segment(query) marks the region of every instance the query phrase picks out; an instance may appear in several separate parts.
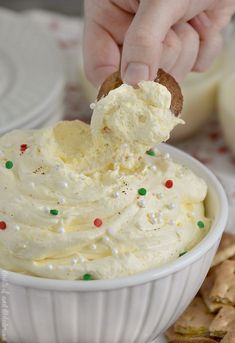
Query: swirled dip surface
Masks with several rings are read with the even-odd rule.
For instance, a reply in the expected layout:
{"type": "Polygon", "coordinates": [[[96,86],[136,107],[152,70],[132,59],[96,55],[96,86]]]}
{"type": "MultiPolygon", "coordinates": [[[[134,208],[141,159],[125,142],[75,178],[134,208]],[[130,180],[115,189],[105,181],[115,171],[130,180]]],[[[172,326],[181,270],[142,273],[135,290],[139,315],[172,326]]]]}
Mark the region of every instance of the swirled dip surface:
{"type": "Polygon", "coordinates": [[[138,89],[123,85],[98,102],[95,106],[91,127],[79,121],[71,122],[61,122],[54,128],[35,131],[15,131],[2,137],[0,143],[0,267],[10,270],[43,277],[63,279],[82,279],[87,272],[95,279],[112,278],[129,275],[162,265],[177,258],[198,243],[208,231],[210,224],[209,220],[205,218],[203,202],[207,193],[207,187],[204,181],[186,168],[176,163],[168,156],[162,156],[156,149],[146,152],[156,143],[166,140],[174,126],[182,121],[174,116],[170,111],[171,95],[165,87],[152,82],[141,82],[138,89]]]}

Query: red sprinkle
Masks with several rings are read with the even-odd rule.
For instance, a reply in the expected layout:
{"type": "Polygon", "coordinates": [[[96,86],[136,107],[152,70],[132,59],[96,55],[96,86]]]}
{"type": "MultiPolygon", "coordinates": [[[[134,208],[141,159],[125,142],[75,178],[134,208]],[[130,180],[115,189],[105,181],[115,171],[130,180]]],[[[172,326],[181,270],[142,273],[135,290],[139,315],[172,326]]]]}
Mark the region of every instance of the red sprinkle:
{"type": "Polygon", "coordinates": [[[7,227],[6,223],[4,221],[0,221],[0,230],[5,230],[7,227]]]}
{"type": "Polygon", "coordinates": [[[206,165],[211,163],[212,159],[208,158],[198,158],[198,160],[202,163],[206,165]]]}
{"type": "Polygon", "coordinates": [[[27,150],[28,146],[27,144],[21,144],[20,148],[21,152],[25,152],[27,150]]]}
{"type": "Polygon", "coordinates": [[[165,187],[170,189],[171,188],[173,187],[173,180],[167,180],[165,183],[165,187]]]}
{"type": "Polygon", "coordinates": [[[220,133],[216,131],[214,132],[210,132],[208,135],[211,140],[214,141],[218,140],[220,136],[220,133]]]}
{"type": "Polygon", "coordinates": [[[228,146],[221,146],[218,148],[218,152],[221,154],[225,154],[229,152],[229,150],[228,146]]]}
{"type": "Polygon", "coordinates": [[[101,227],[103,223],[101,219],[100,218],[96,218],[94,221],[94,225],[97,227],[101,227]]]}

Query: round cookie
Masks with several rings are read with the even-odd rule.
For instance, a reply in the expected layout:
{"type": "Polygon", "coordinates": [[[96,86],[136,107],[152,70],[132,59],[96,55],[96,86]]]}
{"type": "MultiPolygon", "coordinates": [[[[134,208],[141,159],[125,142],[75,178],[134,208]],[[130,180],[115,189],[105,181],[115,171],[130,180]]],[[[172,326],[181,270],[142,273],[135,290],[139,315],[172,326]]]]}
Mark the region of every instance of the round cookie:
{"type": "MultiPolygon", "coordinates": [[[[159,83],[163,85],[170,91],[172,98],[171,107],[171,111],[177,116],[181,113],[183,106],[183,97],[180,86],[177,82],[172,76],[161,69],[159,69],[157,75],[157,76],[154,81],[159,83]]],[[[97,98],[99,100],[103,97],[107,95],[110,91],[122,85],[123,83],[120,76],[120,72],[118,71],[110,75],[103,83],[100,88],[97,98]]]]}

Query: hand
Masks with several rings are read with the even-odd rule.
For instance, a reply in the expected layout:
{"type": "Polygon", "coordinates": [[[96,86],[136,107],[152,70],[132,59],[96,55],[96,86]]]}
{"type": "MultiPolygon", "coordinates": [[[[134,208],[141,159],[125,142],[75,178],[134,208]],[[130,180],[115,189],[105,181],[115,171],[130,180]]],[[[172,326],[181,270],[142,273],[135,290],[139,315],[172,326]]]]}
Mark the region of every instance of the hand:
{"type": "Polygon", "coordinates": [[[122,78],[126,83],[134,85],[141,80],[154,80],[159,66],[170,73],[180,82],[191,70],[203,71],[208,68],[221,47],[222,40],[221,31],[230,20],[235,10],[235,0],[102,0],[85,0],[85,7],[84,59],[87,76],[96,86],[100,86],[104,79],[113,72],[120,68],[122,78]]]}

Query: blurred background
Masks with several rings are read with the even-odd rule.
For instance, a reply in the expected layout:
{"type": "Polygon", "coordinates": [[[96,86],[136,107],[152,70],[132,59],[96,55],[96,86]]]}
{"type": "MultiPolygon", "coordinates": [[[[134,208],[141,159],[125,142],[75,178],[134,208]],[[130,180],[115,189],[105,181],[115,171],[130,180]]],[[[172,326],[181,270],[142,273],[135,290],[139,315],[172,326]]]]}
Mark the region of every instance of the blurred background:
{"type": "MultiPolygon", "coordinates": [[[[57,92],[57,105],[53,100],[54,113],[59,108],[62,114],[55,116],[55,120],[63,118],[70,119],[79,118],[89,122],[91,113],[88,105],[96,99],[97,91],[85,77],[82,52],[84,0],[0,0],[0,7],[1,25],[5,24],[5,29],[0,31],[0,68],[5,74],[0,83],[0,96],[9,83],[13,84],[17,80],[16,75],[11,79],[13,69],[9,64],[16,51],[23,56],[14,61],[15,70],[24,70],[25,85],[41,83],[41,89],[45,88],[39,78],[43,75],[43,81],[52,82],[52,76],[47,75],[45,64],[50,71],[49,60],[54,55],[52,63],[54,69],[57,62],[57,69],[61,68],[61,72],[54,71],[54,83],[51,92],[58,87],[59,77],[64,79],[65,91],[64,96],[66,101],[63,103],[65,110],[58,103],[62,100],[61,93],[57,92]],[[43,59],[46,61],[42,63],[40,73],[37,63],[43,59]],[[4,60],[7,54],[8,62],[4,60]],[[62,64],[59,58],[62,54],[62,64]],[[37,53],[36,48],[40,48],[37,53]],[[31,48],[35,45],[35,49],[31,48]]],[[[224,87],[231,88],[228,79],[232,78],[235,73],[235,25],[231,23],[224,31],[224,46],[221,52],[209,70],[204,73],[190,73],[186,79],[181,85],[184,97],[184,107],[182,117],[186,124],[175,129],[171,137],[175,142],[189,138],[200,131],[211,118],[219,114],[222,127],[229,144],[235,153],[235,136],[230,124],[232,119],[226,113],[229,101],[223,94],[228,95],[228,91],[222,91],[224,87]]],[[[7,112],[5,104],[1,100],[0,105],[0,135],[3,125],[1,118],[7,112]]],[[[7,107],[14,117],[20,117],[18,106],[16,111],[12,111],[12,101],[9,96],[7,107]]],[[[46,97],[42,97],[40,101],[46,103],[49,93],[46,97]]],[[[51,118],[48,105],[48,112],[46,116],[51,118]]],[[[229,112],[234,112],[233,104],[229,112]]],[[[25,103],[30,102],[25,96],[25,103]]],[[[32,99],[31,88],[29,99],[32,99]]],[[[235,115],[232,120],[235,124],[235,115]]],[[[7,121],[9,117],[5,115],[7,121]]],[[[30,110],[33,111],[33,105],[30,110]]]]}
{"type": "Polygon", "coordinates": [[[0,6],[1,6],[18,11],[21,11],[29,9],[35,9],[35,8],[47,10],[73,16],[82,16],[83,14],[83,0],[0,0],[0,6]]]}

